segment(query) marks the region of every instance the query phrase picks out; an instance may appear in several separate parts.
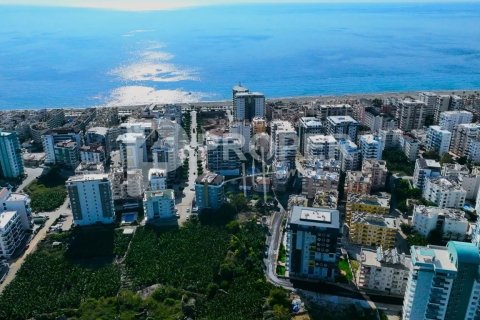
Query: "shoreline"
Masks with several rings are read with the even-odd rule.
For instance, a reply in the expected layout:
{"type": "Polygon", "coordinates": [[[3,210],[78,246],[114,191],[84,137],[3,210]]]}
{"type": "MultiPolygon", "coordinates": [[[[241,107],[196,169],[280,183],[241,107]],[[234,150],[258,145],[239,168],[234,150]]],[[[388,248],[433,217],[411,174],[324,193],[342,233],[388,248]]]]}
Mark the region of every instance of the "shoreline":
{"type": "MultiPolygon", "coordinates": [[[[400,91],[367,93],[358,93],[318,95],[293,96],[265,98],[266,103],[270,102],[299,103],[306,103],[314,101],[325,102],[323,103],[332,102],[335,100],[351,100],[396,97],[412,96],[417,95],[422,92],[432,92],[440,95],[444,94],[465,95],[480,94],[480,88],[475,89],[437,90],[400,91]]],[[[0,112],[22,112],[29,111],[33,112],[43,110],[49,110],[60,109],[76,111],[91,108],[137,108],[151,105],[151,103],[146,104],[114,105],[102,105],[57,107],[44,107],[17,109],[2,109],[0,112]]],[[[159,102],[158,105],[175,104],[186,106],[221,106],[226,104],[231,105],[232,101],[231,99],[220,100],[202,101],[186,103],[185,102],[175,103],[174,102],[168,103],[159,102]]]]}

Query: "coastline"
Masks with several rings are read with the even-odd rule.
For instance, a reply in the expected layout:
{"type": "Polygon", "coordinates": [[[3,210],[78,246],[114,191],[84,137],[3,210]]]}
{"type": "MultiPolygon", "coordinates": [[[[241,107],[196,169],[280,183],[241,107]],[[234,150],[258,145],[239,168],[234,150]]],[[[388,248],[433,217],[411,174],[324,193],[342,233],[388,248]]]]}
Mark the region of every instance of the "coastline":
{"type": "MultiPolygon", "coordinates": [[[[480,88],[476,89],[437,90],[402,91],[394,92],[360,93],[341,94],[337,95],[332,94],[328,95],[287,96],[285,97],[266,97],[266,103],[271,102],[275,103],[279,102],[288,103],[308,103],[314,101],[318,101],[321,103],[332,103],[351,100],[397,97],[412,96],[418,95],[421,92],[433,92],[439,94],[446,94],[465,95],[480,94],[480,88]]],[[[47,110],[61,109],[74,111],[83,110],[90,108],[135,108],[144,107],[152,104],[133,104],[123,105],[102,105],[58,107],[44,107],[20,109],[2,109],[0,112],[16,112],[47,110]]],[[[176,104],[184,106],[220,106],[231,105],[232,101],[231,99],[202,101],[187,103],[157,103],[161,105],[168,104],[176,104]]]]}

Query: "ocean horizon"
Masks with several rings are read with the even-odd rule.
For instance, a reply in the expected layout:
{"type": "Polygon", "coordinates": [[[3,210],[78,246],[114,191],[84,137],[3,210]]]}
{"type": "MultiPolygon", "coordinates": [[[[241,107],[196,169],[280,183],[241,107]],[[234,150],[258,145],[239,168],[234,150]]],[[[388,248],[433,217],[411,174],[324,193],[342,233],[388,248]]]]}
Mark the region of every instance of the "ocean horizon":
{"type": "Polygon", "coordinates": [[[66,107],[79,107],[153,103],[182,103],[231,99],[231,87],[239,82],[255,91],[263,92],[268,98],[437,90],[474,90],[480,87],[480,3],[378,4],[289,4],[237,5],[196,7],[162,11],[133,12],[99,9],[18,6],[0,6],[0,110],[66,107]]]}

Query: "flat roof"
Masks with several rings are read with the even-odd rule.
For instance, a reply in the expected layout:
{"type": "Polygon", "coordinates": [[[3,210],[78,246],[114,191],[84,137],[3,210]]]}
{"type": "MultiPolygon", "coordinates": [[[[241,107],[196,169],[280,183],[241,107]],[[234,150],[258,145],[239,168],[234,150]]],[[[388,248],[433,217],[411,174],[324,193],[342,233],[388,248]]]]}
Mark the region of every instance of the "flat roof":
{"type": "Polygon", "coordinates": [[[196,178],[195,183],[198,184],[205,184],[205,183],[213,185],[220,185],[223,183],[224,179],[224,177],[215,173],[208,172],[196,178]]]}
{"type": "Polygon", "coordinates": [[[9,221],[14,218],[14,216],[18,213],[15,211],[6,211],[1,213],[0,214],[0,228],[5,228],[9,221]]]}
{"type": "Polygon", "coordinates": [[[339,229],[340,225],[339,212],[338,210],[329,209],[325,208],[317,208],[297,206],[293,206],[291,210],[290,223],[294,224],[310,226],[323,227],[339,229]]]}
{"type": "Polygon", "coordinates": [[[339,124],[348,122],[351,123],[358,123],[355,119],[350,116],[331,116],[327,117],[327,120],[334,124],[339,124]]]}
{"type": "Polygon", "coordinates": [[[422,265],[422,266],[431,268],[436,270],[453,271],[457,271],[456,266],[451,262],[449,257],[449,253],[446,247],[428,245],[427,247],[421,246],[412,246],[411,251],[412,263],[416,266],[422,265]]]}
{"type": "Polygon", "coordinates": [[[108,179],[110,175],[106,174],[84,174],[82,175],[78,175],[70,177],[67,181],[68,182],[86,181],[90,181],[108,179]]]}

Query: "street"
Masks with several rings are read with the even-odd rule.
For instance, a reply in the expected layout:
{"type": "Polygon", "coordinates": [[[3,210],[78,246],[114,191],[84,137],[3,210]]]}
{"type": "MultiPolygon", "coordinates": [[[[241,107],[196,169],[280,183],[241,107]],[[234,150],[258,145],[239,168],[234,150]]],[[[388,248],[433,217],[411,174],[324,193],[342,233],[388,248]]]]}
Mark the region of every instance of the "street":
{"type": "MultiPolygon", "coordinates": [[[[197,123],[196,111],[191,111],[191,128],[190,126],[191,138],[190,145],[188,145],[189,173],[188,178],[188,182],[184,190],[184,195],[180,201],[181,202],[176,203],[177,212],[180,216],[178,220],[180,225],[184,224],[187,220],[187,219],[191,214],[192,207],[192,203],[195,197],[195,191],[190,190],[195,188],[195,181],[197,177],[197,154],[195,150],[198,145],[197,136],[196,132],[194,132],[194,128],[196,131],[197,123]],[[188,209],[191,212],[187,212],[188,209]]],[[[201,149],[199,147],[198,153],[201,153],[201,149]]]]}

